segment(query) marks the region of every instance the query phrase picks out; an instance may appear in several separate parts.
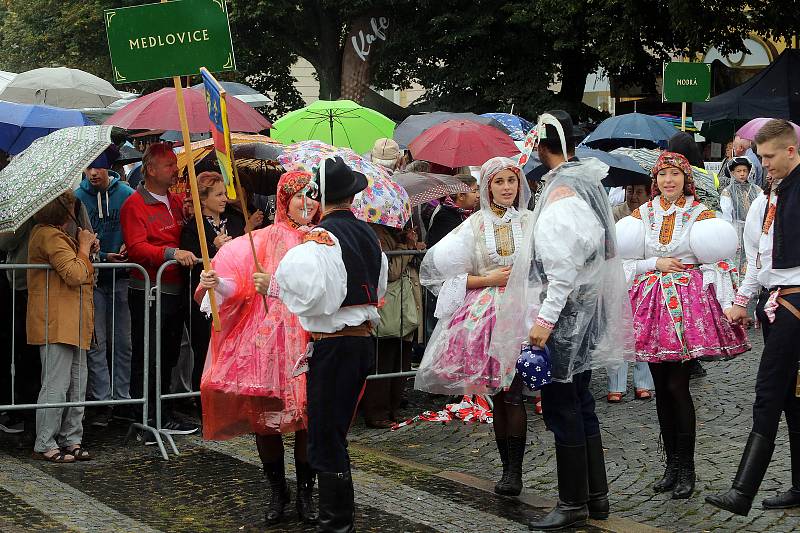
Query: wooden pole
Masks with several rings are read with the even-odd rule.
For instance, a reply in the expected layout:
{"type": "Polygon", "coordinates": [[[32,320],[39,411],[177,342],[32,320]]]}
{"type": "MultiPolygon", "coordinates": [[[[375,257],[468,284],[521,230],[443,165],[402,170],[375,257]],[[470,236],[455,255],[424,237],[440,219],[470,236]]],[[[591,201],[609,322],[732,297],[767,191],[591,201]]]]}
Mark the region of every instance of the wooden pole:
{"type": "MultiPolygon", "coordinates": [[[[204,226],[194,162],[191,151],[191,144],[189,128],[186,112],[181,81],[179,76],[173,77],[184,145],[184,149],[189,158],[187,165],[195,220],[198,233],[204,270],[209,271],[211,267],[207,245],[204,226]]],[[[212,289],[208,293],[210,300],[212,315],[212,323],[215,331],[220,331],[221,327],[215,295],[212,289]]]]}
{"type": "Polygon", "coordinates": [[[682,102],[682,106],[681,127],[681,131],[685,132],[686,130],[687,107],[687,102],[682,102]]]}

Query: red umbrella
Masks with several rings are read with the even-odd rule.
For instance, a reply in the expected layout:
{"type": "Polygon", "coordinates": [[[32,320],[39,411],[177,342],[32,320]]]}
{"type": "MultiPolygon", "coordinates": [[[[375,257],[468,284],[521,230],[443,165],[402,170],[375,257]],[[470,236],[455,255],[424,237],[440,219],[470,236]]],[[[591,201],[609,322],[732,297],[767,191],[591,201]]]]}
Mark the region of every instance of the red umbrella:
{"type": "Polygon", "coordinates": [[[514,143],[510,136],[493,127],[466,120],[450,120],[432,127],[417,137],[409,144],[409,148],[414,158],[440,164],[453,168],[463,166],[476,166],[481,165],[490,158],[498,156],[505,156],[509,157],[519,154],[519,150],[514,143]]]}
{"type": "MultiPolygon", "coordinates": [[[[106,120],[104,124],[131,130],[146,129],[181,130],[178,110],[174,88],[166,88],[138,98],[118,111],[106,120]]],[[[234,98],[226,99],[228,120],[231,131],[244,132],[258,132],[271,127],[271,123],[250,106],[234,98]]],[[[210,124],[205,96],[201,91],[185,89],[183,93],[190,133],[201,133],[210,131],[210,124]]]]}

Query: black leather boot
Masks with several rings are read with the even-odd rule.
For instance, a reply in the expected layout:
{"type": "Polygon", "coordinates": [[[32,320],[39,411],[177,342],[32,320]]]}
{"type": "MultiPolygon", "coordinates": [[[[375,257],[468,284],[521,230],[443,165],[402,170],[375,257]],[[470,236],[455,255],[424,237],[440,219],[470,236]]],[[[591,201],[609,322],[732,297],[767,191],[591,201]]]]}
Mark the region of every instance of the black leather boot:
{"type": "Polygon", "coordinates": [[[265,514],[265,520],[267,525],[274,525],[279,523],[283,520],[285,507],[290,501],[291,495],[285,476],[285,471],[283,459],[275,462],[264,464],[264,472],[270,486],[271,493],[265,514]]]}
{"type": "Polygon", "coordinates": [[[601,435],[597,435],[586,438],[587,470],[588,484],[589,490],[588,509],[590,518],[594,519],[603,520],[607,519],[609,515],[609,511],[608,488],[601,435]]]}
{"type": "Polygon", "coordinates": [[[690,497],[694,490],[696,477],[694,460],[695,440],[695,434],[677,434],[677,449],[678,471],[677,480],[673,488],[672,495],[672,499],[685,499],[690,497]]]}
{"type": "Polygon", "coordinates": [[[556,445],[557,473],[559,489],[559,499],[556,507],[542,519],[529,523],[529,530],[557,530],[572,527],[579,527],[585,525],[588,515],[587,503],[589,498],[589,492],[587,474],[587,458],[585,445],[574,446],[556,445]]]}
{"type": "Polygon", "coordinates": [[[677,450],[676,433],[671,429],[664,428],[661,433],[662,441],[666,457],[666,465],[664,473],[661,479],[655,482],[653,486],[653,490],[658,493],[670,491],[674,488],[678,475],[678,465],[677,450]]]}
{"type": "Polygon", "coordinates": [[[296,462],[297,489],[296,506],[298,516],[302,522],[310,524],[316,523],[318,519],[318,512],[314,503],[313,496],[313,489],[315,482],[315,475],[308,463],[296,462]]]}
{"type": "Polygon", "coordinates": [[[500,480],[495,485],[494,492],[498,494],[506,494],[507,490],[508,478],[508,442],[507,438],[502,438],[496,437],[496,443],[502,464],[503,472],[500,480]]]}
{"type": "Polygon", "coordinates": [[[751,432],[731,488],[726,493],[708,496],[704,500],[710,504],[738,515],[747,516],[752,505],[753,500],[764,477],[774,449],[774,443],[763,436],[759,434],[751,432]]]}
{"type": "Polygon", "coordinates": [[[354,495],[351,475],[349,471],[342,473],[318,472],[319,486],[319,508],[318,531],[326,533],[354,533],[354,495]]]}
{"type": "Polygon", "coordinates": [[[517,496],[521,493],[522,487],[522,466],[524,457],[526,440],[525,436],[510,436],[507,438],[508,450],[508,466],[505,478],[506,484],[500,487],[501,491],[498,491],[499,494],[510,496],[517,496]]]}
{"type": "Polygon", "coordinates": [[[796,507],[800,507],[800,432],[789,432],[792,478],[792,487],[787,491],[774,497],[764,499],[761,506],[765,509],[784,509],[796,507]]]}

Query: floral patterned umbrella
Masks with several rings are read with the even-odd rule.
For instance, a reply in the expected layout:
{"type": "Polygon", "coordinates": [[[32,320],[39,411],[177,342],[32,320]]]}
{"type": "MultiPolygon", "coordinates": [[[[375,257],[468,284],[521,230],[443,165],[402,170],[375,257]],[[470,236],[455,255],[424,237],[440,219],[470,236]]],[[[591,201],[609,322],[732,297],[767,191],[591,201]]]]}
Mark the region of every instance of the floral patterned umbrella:
{"type": "Polygon", "coordinates": [[[60,129],[36,140],[26,149],[13,159],[7,167],[0,172],[0,232],[15,231],[29,218],[47,204],[69,189],[74,189],[81,181],[83,170],[107,149],[111,143],[112,126],[84,126],[60,129]]]}
{"type": "Polygon", "coordinates": [[[348,148],[337,148],[319,141],[310,140],[284,146],[284,153],[278,156],[278,160],[286,170],[303,170],[312,173],[318,169],[323,159],[339,156],[354,170],[363,173],[368,179],[368,187],[356,196],[352,208],[355,215],[363,221],[398,228],[404,227],[411,215],[411,206],[407,192],[398,184],[393,181],[391,175],[384,167],[372,163],[348,148]]]}

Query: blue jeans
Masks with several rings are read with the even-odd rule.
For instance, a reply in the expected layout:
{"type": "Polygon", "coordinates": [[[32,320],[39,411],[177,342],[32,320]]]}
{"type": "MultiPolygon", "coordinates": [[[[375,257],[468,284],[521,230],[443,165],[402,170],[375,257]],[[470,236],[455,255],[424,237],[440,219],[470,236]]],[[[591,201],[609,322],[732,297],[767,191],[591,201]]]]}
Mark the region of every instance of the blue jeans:
{"type": "Polygon", "coordinates": [[[128,278],[117,278],[115,286],[110,281],[98,283],[94,290],[95,322],[96,345],[87,352],[88,379],[87,398],[95,400],[130,399],[130,383],[132,350],[130,310],[128,304],[128,278]],[[113,338],[111,363],[113,374],[113,396],[107,353],[109,338],[113,338]]]}
{"type": "MultiPolygon", "coordinates": [[[[608,392],[613,393],[613,392],[624,393],[627,391],[628,372],[628,363],[624,362],[616,371],[612,369],[608,369],[608,392]]],[[[654,390],[654,382],[647,363],[645,362],[634,363],[633,377],[634,387],[638,389],[654,390]]]]}

